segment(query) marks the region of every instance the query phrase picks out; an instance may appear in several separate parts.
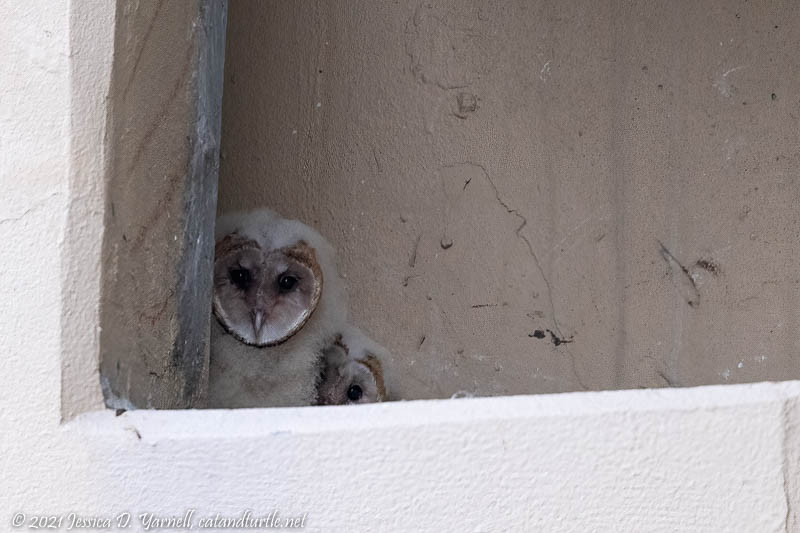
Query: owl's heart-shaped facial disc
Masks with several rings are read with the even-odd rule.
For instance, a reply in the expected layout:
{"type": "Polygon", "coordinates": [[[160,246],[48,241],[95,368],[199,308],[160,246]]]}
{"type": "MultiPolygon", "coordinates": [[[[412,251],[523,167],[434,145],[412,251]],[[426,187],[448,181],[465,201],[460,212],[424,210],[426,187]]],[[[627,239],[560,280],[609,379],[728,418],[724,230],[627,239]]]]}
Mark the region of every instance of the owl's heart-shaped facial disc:
{"type": "Polygon", "coordinates": [[[227,236],[216,244],[215,257],[213,311],[219,321],[228,332],[243,343],[259,347],[274,346],[283,343],[299,331],[310,318],[319,303],[323,286],[323,276],[314,251],[305,241],[299,241],[291,246],[270,250],[263,250],[257,242],[233,234],[227,236]]]}

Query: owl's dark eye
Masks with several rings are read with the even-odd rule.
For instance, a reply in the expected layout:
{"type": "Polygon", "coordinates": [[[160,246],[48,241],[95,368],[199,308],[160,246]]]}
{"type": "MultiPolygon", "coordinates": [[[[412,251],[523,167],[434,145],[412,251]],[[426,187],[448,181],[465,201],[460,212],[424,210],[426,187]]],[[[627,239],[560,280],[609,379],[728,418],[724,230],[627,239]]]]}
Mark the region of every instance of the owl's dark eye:
{"type": "Polygon", "coordinates": [[[282,292],[286,292],[290,291],[295,288],[299,280],[296,276],[285,274],[280,276],[278,280],[278,284],[279,288],[282,292]]]}
{"type": "Polygon", "coordinates": [[[229,270],[229,276],[232,284],[238,288],[242,290],[246,290],[250,286],[252,282],[252,276],[249,270],[242,268],[237,268],[229,270]]]}
{"type": "Polygon", "coordinates": [[[347,395],[348,399],[355,402],[361,399],[363,395],[363,391],[359,385],[351,385],[347,391],[347,395]]]}

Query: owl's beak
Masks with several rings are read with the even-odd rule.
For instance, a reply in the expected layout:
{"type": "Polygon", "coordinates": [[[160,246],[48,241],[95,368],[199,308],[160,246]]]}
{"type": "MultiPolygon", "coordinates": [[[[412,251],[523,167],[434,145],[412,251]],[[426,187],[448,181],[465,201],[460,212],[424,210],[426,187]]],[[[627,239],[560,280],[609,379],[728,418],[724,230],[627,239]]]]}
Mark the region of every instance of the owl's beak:
{"type": "Polygon", "coordinates": [[[264,314],[260,311],[256,311],[253,316],[254,331],[257,337],[258,337],[264,322],[264,314]]]}

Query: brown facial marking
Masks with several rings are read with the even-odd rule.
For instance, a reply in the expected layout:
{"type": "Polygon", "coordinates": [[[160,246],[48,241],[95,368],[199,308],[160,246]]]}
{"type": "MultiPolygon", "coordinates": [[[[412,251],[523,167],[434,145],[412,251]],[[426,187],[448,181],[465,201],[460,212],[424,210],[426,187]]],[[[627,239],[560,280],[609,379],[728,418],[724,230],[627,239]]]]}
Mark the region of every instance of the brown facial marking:
{"type": "Polygon", "coordinates": [[[295,260],[309,268],[318,282],[316,285],[314,295],[312,301],[316,302],[322,289],[323,279],[323,275],[322,270],[317,260],[315,252],[305,241],[301,240],[292,246],[286,247],[282,250],[286,256],[295,260]]]}
{"type": "Polygon", "coordinates": [[[244,248],[253,248],[260,249],[260,247],[255,240],[249,239],[235,233],[226,236],[220,241],[215,244],[215,257],[219,257],[244,248]]]}
{"type": "MultiPolygon", "coordinates": [[[[221,240],[215,243],[215,262],[224,256],[241,250],[246,248],[261,249],[256,241],[244,237],[235,233],[226,236],[221,240]]],[[[215,288],[212,300],[212,313],[226,332],[243,342],[245,341],[235,332],[230,329],[227,324],[227,316],[224,309],[219,300],[219,296],[216,290],[218,282],[215,274],[214,284],[215,288]]]]}
{"type": "Polygon", "coordinates": [[[378,401],[384,401],[388,398],[383,376],[382,366],[378,358],[372,354],[368,354],[365,360],[361,361],[370,371],[373,375],[376,381],[378,396],[378,401]]]}
{"type": "Polygon", "coordinates": [[[302,264],[311,270],[314,278],[314,287],[310,303],[310,312],[306,315],[305,319],[296,326],[288,335],[271,345],[281,344],[290,338],[305,325],[317,309],[321,295],[324,281],[322,270],[316,258],[315,250],[304,241],[300,239],[296,244],[286,247],[281,250],[286,256],[302,264]]]}

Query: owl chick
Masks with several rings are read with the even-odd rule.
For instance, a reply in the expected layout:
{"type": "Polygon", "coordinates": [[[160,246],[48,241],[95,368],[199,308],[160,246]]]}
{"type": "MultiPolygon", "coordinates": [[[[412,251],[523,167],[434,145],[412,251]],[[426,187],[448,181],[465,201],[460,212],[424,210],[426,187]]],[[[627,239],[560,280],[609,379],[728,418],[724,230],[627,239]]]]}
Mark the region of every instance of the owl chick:
{"type": "Polygon", "coordinates": [[[223,216],[217,220],[214,272],[213,311],[216,321],[212,319],[208,403],[211,408],[290,406],[310,405],[315,402],[321,367],[321,352],[330,344],[346,322],[347,310],[343,284],[337,273],[333,248],[317,232],[300,222],[285,219],[266,208],[223,216]]]}
{"type": "Polygon", "coordinates": [[[355,327],[347,327],[335,341],[323,351],[324,361],[324,368],[318,391],[318,405],[333,405],[380,402],[388,399],[381,359],[387,360],[388,356],[386,350],[370,339],[355,327]]]}

